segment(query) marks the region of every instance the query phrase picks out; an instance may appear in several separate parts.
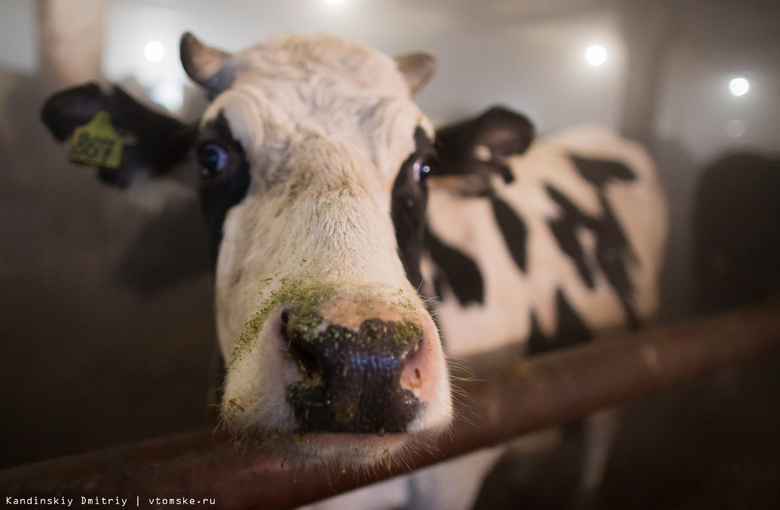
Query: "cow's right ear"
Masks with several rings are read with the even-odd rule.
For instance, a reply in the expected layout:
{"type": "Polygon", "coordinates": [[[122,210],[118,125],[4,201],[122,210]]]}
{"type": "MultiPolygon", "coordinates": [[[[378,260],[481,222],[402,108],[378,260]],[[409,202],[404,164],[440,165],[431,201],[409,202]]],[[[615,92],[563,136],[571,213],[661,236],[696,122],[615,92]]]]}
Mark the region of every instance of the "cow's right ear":
{"type": "Polygon", "coordinates": [[[436,144],[440,154],[440,163],[432,177],[443,177],[434,180],[465,195],[481,195],[488,194],[492,191],[491,177],[498,175],[508,184],[515,178],[508,165],[507,157],[523,154],[530,145],[534,137],[534,128],[530,121],[523,115],[502,107],[493,107],[477,117],[445,126],[436,131],[436,144]]]}
{"type": "Polygon", "coordinates": [[[489,149],[493,160],[503,159],[509,156],[522,154],[527,150],[534,138],[534,127],[526,116],[502,107],[493,107],[475,119],[475,130],[473,142],[475,146],[481,145],[489,149]]]}
{"type": "Polygon", "coordinates": [[[492,161],[500,164],[507,156],[523,154],[530,145],[534,137],[534,128],[528,118],[523,115],[503,107],[495,106],[473,119],[445,126],[437,130],[437,140],[444,148],[446,152],[445,156],[453,156],[459,158],[475,158],[481,161],[492,161]]]}
{"type": "Polygon", "coordinates": [[[107,98],[98,85],[93,82],[58,92],[46,100],[41,112],[41,119],[54,137],[60,142],[66,141],[72,134],[76,127],[86,124],[95,117],[98,111],[105,109],[107,98]]]}
{"type": "Polygon", "coordinates": [[[53,95],[45,102],[40,117],[56,140],[63,142],[71,138],[70,158],[72,162],[97,168],[99,178],[106,183],[123,188],[128,186],[131,182],[144,176],[154,177],[163,176],[170,177],[192,188],[197,182],[199,169],[190,152],[197,135],[197,125],[189,126],[170,116],[147,107],[135,100],[118,86],[113,86],[107,93],[94,82],[64,90],[53,95]]]}

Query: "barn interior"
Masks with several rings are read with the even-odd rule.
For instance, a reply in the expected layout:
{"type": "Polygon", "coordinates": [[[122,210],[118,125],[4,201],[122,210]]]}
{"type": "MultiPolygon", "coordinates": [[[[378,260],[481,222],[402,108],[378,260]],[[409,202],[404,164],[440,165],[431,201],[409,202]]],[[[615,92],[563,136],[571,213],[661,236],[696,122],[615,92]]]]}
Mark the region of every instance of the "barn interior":
{"type": "MultiPolygon", "coordinates": [[[[780,39],[780,4],[771,0],[482,0],[386,0],[221,0],[18,0],[0,3],[0,339],[0,469],[210,426],[213,418],[207,406],[210,383],[217,374],[212,276],[205,232],[195,194],[170,189],[165,196],[142,184],[124,192],[101,185],[92,169],[68,163],[66,147],[55,142],[40,121],[40,106],[55,91],[90,81],[121,84],[137,99],[191,121],[198,117],[206,99],[187,79],[179,63],[178,39],[185,30],[226,50],[237,50],[276,34],[329,32],[396,54],[424,50],[437,55],[438,72],[416,101],[436,125],[474,115],[497,103],[527,114],[541,135],[575,124],[600,122],[643,144],[653,156],[670,203],[670,222],[657,326],[774,300],[780,287],[780,39]],[[725,189],[706,192],[704,177],[725,166],[725,189]],[[706,231],[726,236],[728,247],[707,245],[706,231]]],[[[622,426],[605,475],[598,508],[778,508],[780,497],[780,351],[684,387],[672,388],[625,405],[622,426]]],[[[479,508],[515,508],[523,495],[497,496],[484,492],[479,508]]],[[[538,482],[539,508],[557,508],[555,489],[538,482]]]]}

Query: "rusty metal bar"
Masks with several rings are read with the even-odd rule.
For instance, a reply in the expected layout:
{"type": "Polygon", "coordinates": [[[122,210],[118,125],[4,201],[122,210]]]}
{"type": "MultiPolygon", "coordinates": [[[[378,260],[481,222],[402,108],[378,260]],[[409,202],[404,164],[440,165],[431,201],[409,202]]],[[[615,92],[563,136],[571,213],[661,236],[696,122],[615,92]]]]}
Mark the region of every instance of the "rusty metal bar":
{"type": "MultiPolygon", "coordinates": [[[[754,359],[780,347],[780,309],[760,308],[730,313],[719,317],[696,320],[626,338],[596,343],[534,360],[507,363],[492,371],[492,377],[461,382],[468,404],[458,410],[477,424],[457,420],[451,434],[439,439],[437,452],[420,452],[408,460],[417,468],[503,441],[543,427],[581,417],[594,410],[611,406],[754,359]]],[[[221,509],[280,509],[293,507],[408,471],[408,466],[381,467],[374,472],[295,470],[274,457],[250,452],[235,452],[226,436],[203,430],[187,434],[0,471],[0,496],[42,497],[54,495],[130,497],[133,502],[140,498],[180,496],[214,498],[221,509]]]]}

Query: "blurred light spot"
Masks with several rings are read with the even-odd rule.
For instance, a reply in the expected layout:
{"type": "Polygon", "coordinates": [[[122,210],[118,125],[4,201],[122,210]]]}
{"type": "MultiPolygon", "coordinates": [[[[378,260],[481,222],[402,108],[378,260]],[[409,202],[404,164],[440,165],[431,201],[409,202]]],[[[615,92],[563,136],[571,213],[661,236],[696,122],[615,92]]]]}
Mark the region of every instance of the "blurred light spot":
{"type": "Polygon", "coordinates": [[[741,96],[745,94],[749,91],[750,85],[748,80],[741,77],[730,80],[729,87],[731,93],[735,96],[741,96]]]}
{"type": "Polygon", "coordinates": [[[144,49],[144,55],[147,60],[151,62],[156,62],[160,61],[163,57],[165,53],[165,49],[163,45],[158,41],[151,41],[147,43],[144,49]]]}
{"type": "Polygon", "coordinates": [[[744,122],[739,120],[732,120],[727,123],[726,130],[727,134],[733,138],[741,137],[746,131],[746,126],[744,122]]]}
{"type": "Polygon", "coordinates": [[[180,83],[170,82],[162,82],[155,86],[150,93],[150,97],[154,102],[163,106],[171,111],[176,111],[181,108],[183,102],[184,88],[180,83]]]}
{"type": "Polygon", "coordinates": [[[607,52],[603,45],[593,45],[586,50],[585,56],[588,63],[593,66],[597,66],[602,65],[606,61],[607,57],[607,52]]]}
{"type": "Polygon", "coordinates": [[[327,0],[325,1],[329,4],[341,4],[345,1],[343,0],[327,0]]]}

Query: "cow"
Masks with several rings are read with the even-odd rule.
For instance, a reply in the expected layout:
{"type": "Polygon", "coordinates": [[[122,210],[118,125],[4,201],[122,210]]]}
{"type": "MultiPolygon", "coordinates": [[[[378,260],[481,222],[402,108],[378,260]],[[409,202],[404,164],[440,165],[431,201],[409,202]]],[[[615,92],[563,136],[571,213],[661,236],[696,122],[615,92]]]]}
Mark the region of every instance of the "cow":
{"type": "MultiPolygon", "coordinates": [[[[530,357],[593,340],[615,331],[636,331],[652,319],[659,305],[658,283],[667,233],[667,202],[653,162],[642,147],[599,125],[580,125],[535,140],[529,119],[503,107],[494,107],[475,117],[437,129],[437,145],[440,154],[435,177],[430,177],[423,266],[427,290],[439,304],[436,315],[448,355],[458,357],[520,345],[524,356],[530,357]]],[[[502,492],[522,493],[527,500],[542,498],[541,507],[549,506],[550,491],[561,506],[591,507],[596,499],[619,416],[609,409],[560,430],[544,431],[510,443],[508,447],[473,455],[470,468],[481,480],[495,463],[489,479],[502,492]],[[527,479],[499,471],[529,464],[526,458],[539,465],[520,469],[531,472],[527,479]],[[577,451],[579,473],[567,475],[572,450],[577,451]],[[537,462],[541,454],[548,460],[537,462]]],[[[495,508],[497,495],[480,495],[480,508],[495,508]]],[[[442,469],[429,485],[442,485],[449,474],[442,469]]],[[[512,508],[517,502],[503,502],[512,508]]],[[[507,352],[516,356],[516,347],[507,352]]]]}
{"type": "Polygon", "coordinates": [[[532,129],[528,119],[502,107],[493,108],[474,118],[438,129],[436,139],[441,152],[437,180],[431,178],[425,243],[428,249],[424,265],[434,293],[442,304],[437,314],[449,354],[460,356],[526,339],[526,353],[531,355],[590,340],[598,332],[618,327],[634,331],[655,314],[659,299],[657,283],[666,239],[667,209],[663,191],[652,162],[643,148],[602,126],[586,125],[569,128],[531,143],[532,129]]]}
{"type": "MultiPolygon", "coordinates": [[[[437,329],[419,293],[419,250],[409,249],[422,234],[425,192],[421,169],[433,154],[433,127],[411,99],[433,73],[434,58],[422,53],[391,58],[373,49],[329,36],[273,38],[234,55],[209,47],[187,33],[181,39],[182,62],[187,73],[213,97],[194,133],[182,126],[161,126],[170,135],[149,134],[155,145],[170,148],[170,152],[146,151],[144,131],[123,123],[121,111],[115,119],[122,138],[133,138],[127,153],[154,163],[142,171],[160,175],[160,167],[198,169],[200,199],[215,254],[217,334],[227,368],[221,410],[222,423],[239,441],[256,442],[293,461],[362,465],[386,460],[418,442],[428,443],[450,425],[452,409],[448,372],[437,329]],[[193,145],[194,151],[180,151],[173,138],[193,145]],[[394,227],[403,222],[419,232],[394,227]]],[[[44,107],[43,118],[57,137],[82,121],[82,113],[128,103],[117,91],[107,97],[92,85],[54,96],[44,107]]],[[[131,161],[115,170],[101,170],[101,179],[123,186],[140,166],[131,161]]],[[[88,144],[82,132],[74,143],[88,144]]]]}
{"type": "Polygon", "coordinates": [[[696,188],[692,238],[693,270],[695,281],[695,295],[694,308],[699,313],[716,313],[740,306],[754,305],[775,298],[780,292],[780,268],[777,263],[780,252],[780,215],[776,206],[780,191],[780,160],[776,156],[746,153],[732,153],[721,157],[702,171],[696,188]]]}
{"type": "Polygon", "coordinates": [[[595,329],[624,324],[633,329],[653,313],[658,298],[655,285],[664,238],[665,206],[651,161],[639,147],[601,128],[580,128],[535,142],[533,126],[523,115],[497,107],[472,120],[435,131],[411,99],[431,77],[436,63],[431,55],[418,53],[391,58],[370,48],[325,35],[276,37],[234,55],[205,45],[188,33],[181,40],[182,63],[189,76],[208,91],[211,101],[195,129],[160,113],[150,112],[140,124],[114,109],[145,109],[116,87],[106,93],[95,84],[69,89],[50,98],[42,112],[43,121],[60,141],[103,110],[112,117],[126,150],[115,169],[99,165],[101,180],[122,187],[143,175],[192,182],[194,174],[213,248],[218,337],[226,368],[220,420],[240,443],[258,443],[293,462],[368,465],[385,462],[417,444],[429,444],[452,420],[452,398],[446,356],[462,356],[524,340],[530,354],[589,339],[595,329]],[[146,134],[160,123],[149,141],[162,151],[147,150],[146,134]]]}

